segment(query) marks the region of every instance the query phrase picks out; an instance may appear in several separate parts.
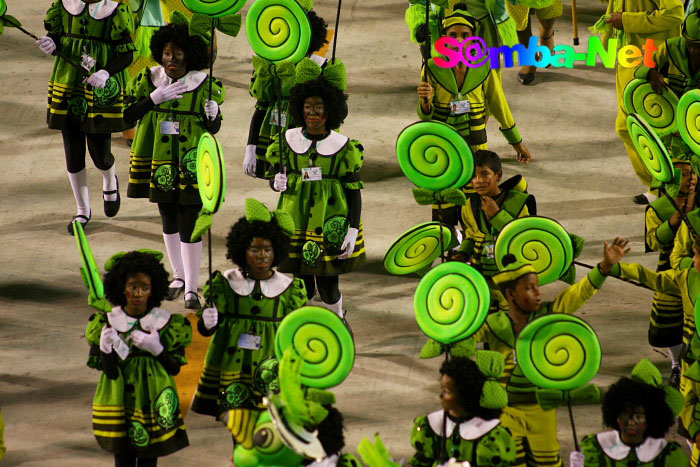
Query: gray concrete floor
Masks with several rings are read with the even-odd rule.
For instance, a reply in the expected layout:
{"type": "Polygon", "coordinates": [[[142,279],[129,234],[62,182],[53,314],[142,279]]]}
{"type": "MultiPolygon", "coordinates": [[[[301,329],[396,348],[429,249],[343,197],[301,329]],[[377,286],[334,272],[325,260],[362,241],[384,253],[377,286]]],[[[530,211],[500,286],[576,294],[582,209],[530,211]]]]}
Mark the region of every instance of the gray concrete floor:
{"type": "MultiPolygon", "coordinates": [[[[83,334],[90,310],[85,303],[86,292],[78,274],[79,261],[73,237],[66,235],[66,224],[74,213],[74,203],[65,171],[60,133],[45,128],[46,85],[52,64],[27,37],[9,28],[0,39],[0,272],[0,400],[6,423],[7,454],[2,465],[42,466],[111,465],[111,456],[99,449],[91,433],[91,402],[99,374],[85,366],[88,349],[83,334]]],[[[411,456],[409,436],[414,417],[438,409],[438,359],[423,362],[417,358],[424,338],[413,317],[412,297],[419,278],[389,276],[382,267],[383,253],[400,233],[430,217],[429,208],[415,205],[410,194],[412,184],[402,175],[395,158],[395,139],[401,129],[414,121],[421,56],[410,40],[403,19],[406,0],[345,0],[336,53],[347,64],[350,114],[341,132],[365,144],[363,211],[369,265],[364,271],[342,277],[341,286],[356,339],[357,360],[351,376],[335,391],[347,422],[347,448],[353,452],[361,438],[379,432],[397,458],[411,456]]],[[[654,267],[656,256],[643,254],[643,209],[632,204],[630,197],[642,191],[614,129],[616,106],[613,70],[579,66],[573,69],[539,71],[534,85],[525,88],[516,82],[516,69],[504,70],[505,91],[534,161],[528,166],[515,165],[513,152],[498,132],[497,122],[489,122],[490,147],[504,157],[506,176],[523,173],[537,198],[539,214],[558,219],[568,230],[587,238],[582,260],[594,264],[601,256],[601,244],[619,234],[633,240],[628,260],[654,267]]],[[[224,237],[231,224],[243,213],[244,199],[252,196],[273,207],[277,197],[264,182],[243,176],[241,165],[254,101],[247,92],[252,67],[251,52],[243,33],[236,39],[221,36],[215,73],[227,87],[228,99],[221,109],[226,119],[219,135],[227,160],[228,193],[213,229],[214,269],[229,268],[224,251],[224,237]]],[[[639,359],[649,357],[668,375],[669,361],[647,345],[646,333],[652,293],[609,278],[604,288],[577,314],[595,326],[604,350],[602,367],[594,382],[606,386],[628,372],[639,359]]],[[[157,208],[145,200],[124,199],[118,217],[108,220],[101,213],[99,172],[88,162],[94,214],[87,233],[100,265],[114,252],[145,247],[164,250],[157,208]]],[[[230,455],[230,435],[211,419],[190,413],[186,420],[191,446],[160,461],[163,466],[225,466],[230,455]]],[[[11,2],[9,13],[19,18],[29,30],[40,33],[48,1],[11,2]]],[[[580,51],[585,51],[589,27],[604,11],[605,5],[593,0],[579,1],[580,51]]],[[[579,436],[602,429],[598,406],[576,407],[575,412],[579,436]]],[[[120,136],[114,135],[113,148],[123,186],[128,178],[128,149],[120,136]]],[[[561,44],[571,44],[570,7],[566,5],[554,39],[561,44]]],[[[567,414],[561,410],[559,437],[566,458],[573,445],[567,414]]],[[[336,2],[317,1],[315,9],[332,23],[336,2]]],[[[553,299],[564,285],[560,283],[544,287],[545,299],[553,299]]],[[[182,302],[166,303],[166,309],[183,313],[182,302]]]]}

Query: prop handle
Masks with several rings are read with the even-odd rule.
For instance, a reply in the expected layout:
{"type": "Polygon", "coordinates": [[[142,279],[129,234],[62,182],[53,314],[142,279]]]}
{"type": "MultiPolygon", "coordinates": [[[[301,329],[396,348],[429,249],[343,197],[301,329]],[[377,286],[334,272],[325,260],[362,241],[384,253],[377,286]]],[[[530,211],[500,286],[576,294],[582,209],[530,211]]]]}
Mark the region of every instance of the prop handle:
{"type": "Polygon", "coordinates": [[[580,451],[579,443],[578,443],[576,430],[571,404],[571,402],[567,400],[567,404],[569,416],[571,424],[575,448],[576,451],[580,451]]]}
{"type": "Polygon", "coordinates": [[[209,293],[206,299],[206,307],[208,308],[212,306],[212,302],[211,298],[213,293],[213,284],[212,261],[212,248],[211,241],[212,243],[211,231],[211,226],[207,232],[208,254],[208,259],[209,293]]]}
{"type": "MultiPolygon", "coordinates": [[[[638,287],[643,288],[649,290],[653,290],[645,285],[636,281],[635,281],[621,277],[609,276],[614,278],[638,287]]],[[[595,268],[595,267],[588,264],[577,261],[573,261],[573,264],[586,268],[591,270],[595,268]]]]}
{"type": "Polygon", "coordinates": [[[277,118],[278,134],[280,157],[280,162],[283,167],[283,172],[286,176],[286,169],[287,165],[284,159],[285,152],[283,148],[284,143],[282,129],[282,114],[281,110],[282,104],[282,87],[281,78],[275,77],[276,82],[277,106],[277,118]]]}
{"type": "Polygon", "coordinates": [[[336,51],[336,47],[338,34],[339,23],[342,3],[342,0],[338,0],[337,14],[336,15],[335,29],[333,41],[333,45],[331,63],[334,63],[336,51]]]}
{"type": "Polygon", "coordinates": [[[664,195],[669,201],[677,212],[678,212],[692,234],[694,238],[698,238],[698,234],[690,222],[686,214],[680,208],[672,197],[666,192],[664,192],[664,195]]]}
{"type": "Polygon", "coordinates": [[[442,229],[443,223],[442,207],[442,203],[438,202],[438,206],[439,226],[439,240],[441,252],[440,257],[442,263],[446,262],[445,253],[445,248],[442,229]]]}
{"type": "MultiPolygon", "coordinates": [[[[213,18],[211,20],[212,25],[211,26],[211,43],[210,45],[211,49],[210,54],[209,87],[209,100],[213,99],[212,98],[213,76],[214,50],[214,44],[215,22],[213,18]]],[[[211,259],[210,264],[211,266],[211,259]]]]}
{"type": "MultiPolygon", "coordinates": [[[[424,73],[422,78],[422,82],[427,82],[428,67],[428,63],[430,52],[431,43],[430,28],[430,0],[426,0],[426,23],[425,21],[426,32],[423,50],[423,67],[424,73]]],[[[423,100],[426,105],[430,104],[429,98],[425,97],[423,100]]]]}
{"type": "Polygon", "coordinates": [[[40,39],[34,34],[28,31],[22,27],[20,26],[13,26],[15,27],[25,34],[31,37],[36,40],[40,39]]]}
{"type": "Polygon", "coordinates": [[[572,17],[573,37],[573,45],[579,45],[578,24],[577,19],[577,15],[576,0],[571,0],[572,17]]]}

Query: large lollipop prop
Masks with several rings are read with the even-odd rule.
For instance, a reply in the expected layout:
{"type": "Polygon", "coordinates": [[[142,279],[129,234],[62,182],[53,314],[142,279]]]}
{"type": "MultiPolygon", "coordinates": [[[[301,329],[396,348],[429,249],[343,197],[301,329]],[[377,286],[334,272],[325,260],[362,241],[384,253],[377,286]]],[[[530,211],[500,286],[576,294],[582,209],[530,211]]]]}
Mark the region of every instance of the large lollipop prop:
{"type": "Polygon", "coordinates": [[[684,94],[679,101],[677,109],[678,130],[682,138],[696,155],[700,155],[700,90],[694,89],[684,94]]]}
{"type": "Polygon", "coordinates": [[[661,94],[655,92],[650,82],[640,79],[633,79],[626,87],[623,94],[623,101],[628,114],[639,114],[645,121],[655,132],[659,136],[664,136],[672,133],[677,130],[677,109],[679,102],[678,98],[671,90],[667,89],[661,94]]]}
{"type": "Polygon", "coordinates": [[[387,271],[396,275],[404,275],[429,269],[432,264],[441,254],[441,247],[443,240],[449,244],[451,240],[451,234],[449,229],[438,222],[428,222],[419,225],[403,233],[392,245],[387,251],[384,258],[384,266],[387,271]]]}
{"type": "Polygon", "coordinates": [[[81,257],[82,266],[80,269],[81,275],[86,283],[92,297],[98,300],[104,298],[104,287],[100,277],[99,269],[84,231],[82,223],[74,220],[73,225],[77,246],[81,257]]]}
{"type": "MultiPolygon", "coordinates": [[[[524,328],[518,337],[515,348],[517,361],[523,373],[531,383],[541,388],[568,391],[580,388],[592,380],[600,368],[602,353],[599,340],[593,328],[580,318],[563,314],[550,314],[535,319],[524,328]]],[[[580,450],[578,444],[570,399],[567,402],[576,450],[580,450]]]]}

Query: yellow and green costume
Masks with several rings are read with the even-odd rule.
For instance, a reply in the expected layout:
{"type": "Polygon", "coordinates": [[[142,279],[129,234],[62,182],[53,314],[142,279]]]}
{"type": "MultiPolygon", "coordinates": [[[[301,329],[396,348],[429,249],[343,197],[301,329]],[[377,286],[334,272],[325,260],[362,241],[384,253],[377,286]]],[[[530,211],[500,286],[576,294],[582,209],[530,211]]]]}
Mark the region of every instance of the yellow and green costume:
{"type": "MultiPolygon", "coordinates": [[[[531,7],[526,5],[521,2],[515,2],[507,1],[506,5],[508,13],[515,23],[517,31],[522,31],[526,29],[529,21],[531,7]]],[[[544,20],[556,18],[562,15],[563,9],[562,0],[553,0],[550,5],[540,8],[533,8],[539,20],[544,20]]]]}
{"type": "MultiPolygon", "coordinates": [[[[682,425],[686,428],[689,439],[693,442],[700,431],[700,337],[697,332],[693,335],[686,357],[687,361],[691,363],[685,374],[687,384],[684,393],[684,404],[680,414],[682,425]]],[[[690,465],[696,467],[700,464],[700,449],[695,443],[692,450],[690,465]]]]}

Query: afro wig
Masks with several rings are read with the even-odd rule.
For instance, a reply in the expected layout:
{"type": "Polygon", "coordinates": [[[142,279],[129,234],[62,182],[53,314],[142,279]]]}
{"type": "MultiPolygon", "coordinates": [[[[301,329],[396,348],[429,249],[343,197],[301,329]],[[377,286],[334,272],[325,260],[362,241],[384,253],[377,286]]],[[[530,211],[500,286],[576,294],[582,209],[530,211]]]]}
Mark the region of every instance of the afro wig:
{"type": "Polygon", "coordinates": [[[126,283],[128,279],[142,273],[150,277],[151,281],[151,294],[146,305],[149,310],[160,305],[167,293],[168,287],[168,275],[163,265],[154,255],[136,251],[132,251],[117,260],[113,268],[105,274],[103,279],[106,298],[115,306],[125,306],[127,302],[124,292],[126,283]]]}
{"type": "Polygon", "coordinates": [[[324,420],[317,426],[318,434],[318,438],[327,456],[331,456],[335,454],[339,454],[345,445],[344,435],[343,416],[337,409],[329,405],[323,405],[328,410],[328,414],[324,420]]]}
{"type": "Polygon", "coordinates": [[[463,357],[455,357],[444,362],[440,369],[440,374],[449,376],[454,382],[457,392],[457,399],[461,407],[471,416],[479,417],[485,420],[495,419],[500,417],[501,413],[501,409],[488,409],[481,407],[480,402],[483,388],[486,378],[473,360],[463,357]]]}
{"type": "Polygon", "coordinates": [[[200,70],[209,66],[209,55],[207,46],[203,38],[197,35],[190,35],[187,25],[175,23],[171,23],[158,29],[154,34],[151,40],[150,49],[153,57],[156,62],[162,65],[162,60],[163,50],[168,42],[172,42],[183,50],[185,55],[187,71],[200,70]]]}
{"type": "Polygon", "coordinates": [[[311,38],[308,50],[308,55],[319,50],[327,43],[327,29],[328,25],[324,19],[316,14],[312,9],[307,15],[311,28],[311,38]]]}
{"type": "Polygon", "coordinates": [[[274,252],[274,257],[272,265],[274,267],[281,263],[288,255],[290,243],[290,239],[281,228],[274,217],[270,222],[258,221],[249,221],[243,216],[232,226],[226,240],[227,253],[226,257],[232,261],[244,271],[247,269],[246,250],[250,245],[255,237],[266,239],[271,242],[274,252]]]}
{"type": "Polygon", "coordinates": [[[623,412],[639,406],[644,408],[647,422],[646,437],[663,438],[674,423],[674,414],[666,402],[664,390],[626,377],[622,378],[612,385],[604,397],[602,405],[603,421],[605,425],[619,432],[620,428],[617,419],[623,412]]]}
{"type": "Polygon", "coordinates": [[[290,105],[290,112],[293,120],[303,126],[304,118],[303,108],[305,100],[310,97],[318,97],[322,98],[327,116],[326,127],[327,130],[335,129],[339,128],[348,114],[348,108],[345,94],[322,77],[295,85],[291,90],[289,99],[290,105]]]}

